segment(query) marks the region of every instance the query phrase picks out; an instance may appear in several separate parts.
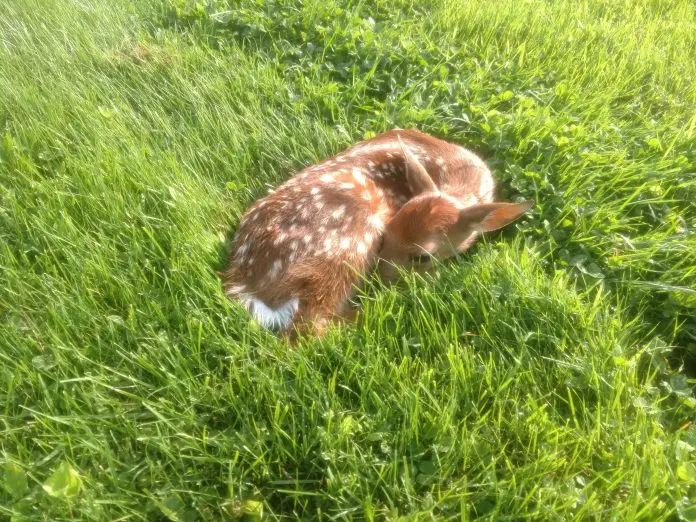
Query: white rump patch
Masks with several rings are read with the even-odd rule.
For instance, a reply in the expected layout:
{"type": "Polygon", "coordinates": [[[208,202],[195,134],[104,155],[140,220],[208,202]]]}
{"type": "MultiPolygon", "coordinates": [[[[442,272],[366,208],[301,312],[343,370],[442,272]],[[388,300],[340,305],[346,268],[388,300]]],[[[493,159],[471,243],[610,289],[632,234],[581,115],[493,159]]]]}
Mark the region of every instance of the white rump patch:
{"type": "Polygon", "coordinates": [[[299,299],[295,296],[275,309],[270,308],[262,301],[251,294],[241,293],[239,299],[250,314],[263,328],[274,330],[283,329],[289,327],[292,320],[299,307],[299,299]]]}

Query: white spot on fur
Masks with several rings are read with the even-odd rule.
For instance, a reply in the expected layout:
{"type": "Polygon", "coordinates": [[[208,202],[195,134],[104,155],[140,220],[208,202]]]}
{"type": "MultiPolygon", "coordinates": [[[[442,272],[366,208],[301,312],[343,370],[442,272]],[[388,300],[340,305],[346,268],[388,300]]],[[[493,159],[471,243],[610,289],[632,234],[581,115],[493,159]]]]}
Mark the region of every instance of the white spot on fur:
{"type": "Polygon", "coordinates": [[[320,190],[318,187],[313,187],[310,192],[312,195],[316,195],[319,194],[320,190]]]}
{"type": "Polygon", "coordinates": [[[341,183],[339,186],[341,189],[348,190],[355,188],[355,185],[352,183],[341,183]]]}
{"type": "Polygon", "coordinates": [[[332,214],[332,218],[339,219],[345,212],[346,206],[344,205],[340,205],[332,214]]]}
{"type": "Polygon", "coordinates": [[[302,240],[305,244],[309,244],[312,240],[312,236],[310,235],[307,235],[303,236],[302,240]]]}
{"type": "Polygon", "coordinates": [[[384,222],[379,215],[374,214],[369,217],[368,221],[370,225],[371,226],[376,229],[380,231],[384,230],[384,222]]]}
{"type": "Polygon", "coordinates": [[[348,249],[349,248],[351,243],[351,239],[349,238],[343,238],[340,243],[340,247],[344,250],[348,249]]]}
{"type": "Polygon", "coordinates": [[[365,190],[362,194],[362,198],[367,201],[371,200],[372,199],[372,195],[370,191],[369,190],[365,190]]]}
{"type": "Polygon", "coordinates": [[[357,243],[357,252],[360,254],[366,254],[367,252],[367,247],[365,243],[361,241],[357,243]]]}
{"type": "Polygon", "coordinates": [[[275,278],[279,275],[281,270],[282,270],[283,264],[281,260],[280,259],[276,259],[273,263],[271,269],[270,276],[271,278],[275,278]]]}
{"type": "Polygon", "coordinates": [[[290,324],[299,306],[299,299],[296,297],[291,298],[283,304],[275,309],[270,308],[262,301],[253,295],[242,292],[239,296],[241,302],[253,318],[264,328],[274,330],[287,328],[290,324]]]}
{"type": "Polygon", "coordinates": [[[357,168],[353,168],[352,171],[352,175],[355,180],[359,185],[364,186],[365,186],[366,182],[366,179],[361,170],[357,168]]]}
{"type": "Polygon", "coordinates": [[[243,285],[234,285],[226,289],[226,294],[230,296],[234,296],[242,292],[246,289],[246,286],[242,284],[243,285]]]}
{"type": "Polygon", "coordinates": [[[440,156],[436,158],[436,164],[441,167],[442,167],[445,165],[445,161],[443,157],[441,156],[440,156]]]}
{"type": "Polygon", "coordinates": [[[321,181],[325,183],[332,183],[335,179],[333,175],[327,174],[323,174],[320,178],[321,181]]]}

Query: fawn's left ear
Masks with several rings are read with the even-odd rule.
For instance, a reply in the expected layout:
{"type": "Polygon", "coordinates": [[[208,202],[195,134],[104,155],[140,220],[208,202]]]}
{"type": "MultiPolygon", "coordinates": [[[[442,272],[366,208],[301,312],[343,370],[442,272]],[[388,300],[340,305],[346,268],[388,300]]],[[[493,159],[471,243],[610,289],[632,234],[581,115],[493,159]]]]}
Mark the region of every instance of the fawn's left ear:
{"type": "Polygon", "coordinates": [[[457,226],[465,226],[471,228],[476,228],[481,232],[489,232],[497,230],[506,226],[519,218],[534,204],[531,200],[523,203],[511,203],[501,202],[475,205],[466,208],[461,211],[457,222],[457,226]]]}
{"type": "Polygon", "coordinates": [[[426,192],[439,192],[437,187],[425,168],[418,160],[415,156],[403,143],[400,136],[397,135],[405,160],[406,170],[406,178],[413,196],[426,192]]]}

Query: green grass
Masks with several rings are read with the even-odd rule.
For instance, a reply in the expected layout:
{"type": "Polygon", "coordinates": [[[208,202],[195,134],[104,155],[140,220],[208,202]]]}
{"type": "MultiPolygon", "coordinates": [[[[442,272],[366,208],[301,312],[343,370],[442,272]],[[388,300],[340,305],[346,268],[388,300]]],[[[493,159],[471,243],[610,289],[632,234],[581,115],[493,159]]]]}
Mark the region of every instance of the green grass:
{"type": "Polygon", "coordinates": [[[690,0],[438,1],[194,1],[0,0],[0,520],[217,520],[259,514],[270,520],[304,518],[406,519],[695,520],[696,514],[696,407],[690,378],[696,354],[696,8],[690,0]],[[324,340],[309,340],[295,351],[251,324],[241,308],[225,299],[214,271],[225,263],[224,244],[245,207],[293,172],[364,137],[397,126],[412,126],[473,148],[486,159],[500,180],[503,196],[532,198],[538,203],[528,218],[424,278],[407,273],[398,288],[369,284],[360,300],[365,315],[356,326],[333,329],[324,340]]]}

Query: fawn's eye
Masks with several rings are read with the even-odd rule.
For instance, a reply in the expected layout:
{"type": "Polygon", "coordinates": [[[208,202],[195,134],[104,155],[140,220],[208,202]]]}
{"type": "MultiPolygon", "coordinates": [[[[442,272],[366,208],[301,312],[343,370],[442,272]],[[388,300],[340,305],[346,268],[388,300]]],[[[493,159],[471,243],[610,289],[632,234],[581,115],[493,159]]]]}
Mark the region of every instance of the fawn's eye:
{"type": "Polygon", "coordinates": [[[429,254],[418,254],[410,257],[410,262],[421,264],[429,262],[432,260],[432,256],[429,254]]]}

